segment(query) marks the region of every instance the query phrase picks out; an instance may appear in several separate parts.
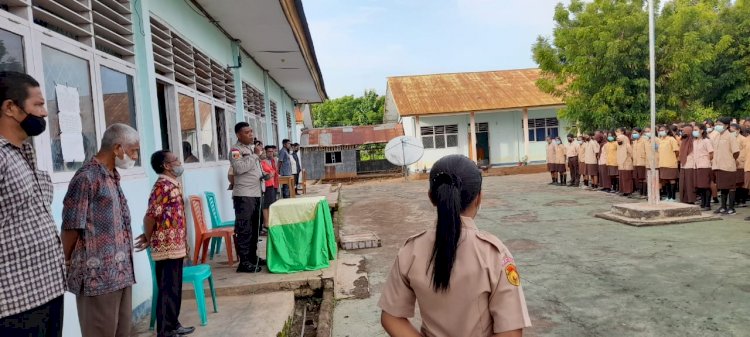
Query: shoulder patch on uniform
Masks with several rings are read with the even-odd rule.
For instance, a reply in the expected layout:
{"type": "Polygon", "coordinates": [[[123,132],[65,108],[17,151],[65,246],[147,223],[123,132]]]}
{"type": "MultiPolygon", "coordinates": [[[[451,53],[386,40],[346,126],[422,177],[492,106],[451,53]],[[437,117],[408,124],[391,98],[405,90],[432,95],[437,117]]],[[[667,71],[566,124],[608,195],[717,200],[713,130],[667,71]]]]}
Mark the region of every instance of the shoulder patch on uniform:
{"type": "Polygon", "coordinates": [[[234,159],[239,159],[243,156],[242,155],[239,149],[233,148],[230,151],[231,157],[234,159]]]}
{"type": "Polygon", "coordinates": [[[504,269],[505,269],[506,277],[509,283],[514,286],[520,286],[520,276],[517,271],[516,265],[512,263],[507,265],[506,265],[504,269]]]}

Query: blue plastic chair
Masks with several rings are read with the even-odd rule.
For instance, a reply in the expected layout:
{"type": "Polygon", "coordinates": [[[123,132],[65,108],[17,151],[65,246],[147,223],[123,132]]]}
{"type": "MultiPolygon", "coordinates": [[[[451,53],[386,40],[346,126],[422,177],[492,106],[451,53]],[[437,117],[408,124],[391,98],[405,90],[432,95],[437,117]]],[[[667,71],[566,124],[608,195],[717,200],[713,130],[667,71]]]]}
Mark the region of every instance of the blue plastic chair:
{"type": "MultiPolygon", "coordinates": [[[[193,284],[201,326],[207,325],[207,316],[204,290],[203,285],[205,280],[208,279],[214,309],[214,313],[218,313],[218,309],[212,274],[210,265],[205,264],[183,267],[183,283],[189,282],[193,284]]],[[[151,250],[150,248],[146,250],[151,268],[152,278],[152,293],[151,314],[149,330],[154,330],[156,321],[156,313],[158,290],[158,286],[155,273],[155,264],[151,256],[151,250]]]]}
{"type": "MultiPolygon", "coordinates": [[[[225,227],[234,227],[235,223],[235,220],[227,221],[222,221],[219,212],[215,194],[212,192],[208,191],[204,192],[207,202],[211,220],[211,224],[213,229],[225,227]]],[[[213,259],[214,254],[217,254],[221,252],[222,238],[220,237],[216,237],[212,239],[210,251],[209,259],[213,259]]]]}

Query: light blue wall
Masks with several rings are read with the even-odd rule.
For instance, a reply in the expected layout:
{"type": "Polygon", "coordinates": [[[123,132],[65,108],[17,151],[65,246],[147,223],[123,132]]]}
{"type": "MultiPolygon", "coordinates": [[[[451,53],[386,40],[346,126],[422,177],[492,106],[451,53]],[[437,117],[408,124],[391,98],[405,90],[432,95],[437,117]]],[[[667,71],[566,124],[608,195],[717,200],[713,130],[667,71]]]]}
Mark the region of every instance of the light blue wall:
{"type": "MultiPolygon", "coordinates": [[[[530,147],[529,162],[540,161],[546,161],[546,141],[542,140],[543,141],[530,142],[530,147]]],[[[557,115],[558,108],[549,108],[545,109],[529,109],[529,119],[538,118],[543,118],[556,117],[557,115]]],[[[569,125],[565,120],[560,119],[559,131],[559,135],[563,140],[563,142],[567,142],[566,136],[569,125]]]]}

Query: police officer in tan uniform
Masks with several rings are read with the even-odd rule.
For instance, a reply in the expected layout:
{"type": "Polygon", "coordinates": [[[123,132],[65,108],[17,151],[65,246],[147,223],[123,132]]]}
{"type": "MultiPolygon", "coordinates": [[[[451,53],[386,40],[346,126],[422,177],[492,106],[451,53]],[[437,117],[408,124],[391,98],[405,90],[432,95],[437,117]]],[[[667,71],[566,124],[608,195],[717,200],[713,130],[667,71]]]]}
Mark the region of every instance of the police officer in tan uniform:
{"type": "Polygon", "coordinates": [[[491,234],[478,230],[474,220],[481,203],[481,173],[472,161],[462,155],[452,155],[441,158],[431,169],[429,197],[437,209],[437,228],[412,236],[400,250],[385,284],[378,306],[382,309],[381,322],[385,330],[392,336],[444,336],[448,337],[493,336],[522,336],[522,328],[531,327],[518,270],[512,255],[501,241],[491,234]],[[415,304],[418,300],[422,322],[421,335],[407,319],[414,316],[415,304]]]}
{"type": "Polygon", "coordinates": [[[257,247],[259,232],[261,207],[260,203],[261,193],[261,180],[262,172],[259,159],[254,150],[253,141],[253,131],[247,122],[240,122],[235,125],[235,130],[238,141],[232,147],[229,154],[231,167],[234,175],[232,195],[235,214],[235,243],[240,262],[236,272],[246,272],[253,273],[261,271],[261,265],[265,265],[265,260],[260,259],[257,254],[257,247]]]}

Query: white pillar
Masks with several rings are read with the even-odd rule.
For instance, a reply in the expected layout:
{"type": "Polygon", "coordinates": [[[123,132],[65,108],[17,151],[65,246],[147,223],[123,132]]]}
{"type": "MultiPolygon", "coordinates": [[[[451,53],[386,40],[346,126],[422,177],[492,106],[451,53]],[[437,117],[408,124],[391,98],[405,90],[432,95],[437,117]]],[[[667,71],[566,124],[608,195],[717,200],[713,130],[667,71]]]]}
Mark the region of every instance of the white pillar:
{"type": "Polygon", "coordinates": [[[524,147],[524,155],[526,158],[528,162],[529,159],[529,149],[530,145],[529,134],[529,128],[528,123],[529,119],[528,112],[528,108],[524,108],[523,111],[522,123],[523,127],[524,147]]]}
{"type": "Polygon", "coordinates": [[[476,143],[477,143],[476,134],[475,112],[471,112],[470,115],[470,140],[469,149],[470,159],[475,162],[477,162],[476,143]]]}

